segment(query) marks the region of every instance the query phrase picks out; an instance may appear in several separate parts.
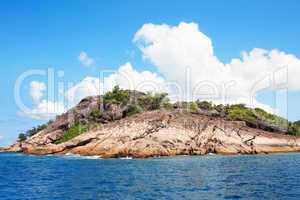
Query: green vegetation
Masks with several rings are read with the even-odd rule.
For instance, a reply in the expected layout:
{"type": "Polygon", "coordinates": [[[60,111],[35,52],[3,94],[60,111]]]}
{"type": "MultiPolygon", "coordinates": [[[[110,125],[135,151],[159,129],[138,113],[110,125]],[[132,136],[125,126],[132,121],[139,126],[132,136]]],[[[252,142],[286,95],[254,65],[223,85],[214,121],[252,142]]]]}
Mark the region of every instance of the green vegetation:
{"type": "Polygon", "coordinates": [[[300,136],[300,121],[297,121],[293,123],[290,122],[289,125],[288,130],[288,134],[299,136],[300,136]]]}
{"type": "Polygon", "coordinates": [[[68,141],[74,138],[87,131],[88,130],[88,126],[80,123],[77,123],[75,124],[66,131],[64,132],[63,137],[56,141],[55,140],[55,144],[60,144],[68,141]]]}
{"type": "Polygon", "coordinates": [[[148,93],[140,96],[137,100],[137,102],[130,102],[130,92],[127,90],[123,90],[118,87],[120,86],[115,86],[112,91],[106,93],[103,96],[104,105],[109,103],[114,104],[125,105],[129,106],[129,110],[131,114],[147,110],[156,110],[162,108],[169,108],[173,105],[169,103],[169,99],[167,97],[168,93],[160,93],[154,94],[148,93]]]}
{"type": "Polygon", "coordinates": [[[285,119],[281,117],[268,113],[265,111],[259,108],[255,108],[254,110],[254,114],[259,118],[263,120],[268,122],[269,123],[274,124],[287,125],[288,123],[289,122],[285,119]]]}
{"type": "Polygon", "coordinates": [[[197,100],[196,103],[199,108],[205,110],[212,110],[213,108],[213,104],[211,102],[205,101],[201,101],[197,100]]]}
{"type": "MultiPolygon", "coordinates": [[[[136,100],[138,101],[131,101],[130,92],[129,90],[123,90],[118,87],[120,86],[115,86],[112,91],[108,92],[107,93],[103,95],[103,100],[104,104],[116,104],[126,106],[128,106],[126,117],[143,111],[151,110],[155,110],[163,108],[166,109],[170,109],[173,107],[168,98],[167,97],[168,93],[158,93],[154,94],[150,93],[140,95],[136,100]]],[[[100,111],[96,110],[91,112],[91,116],[94,117],[100,117],[101,115],[100,111]]]]}
{"type": "MultiPolygon", "coordinates": [[[[197,113],[206,115],[226,118],[228,120],[233,120],[244,121],[248,126],[258,128],[269,131],[273,131],[286,132],[287,134],[300,136],[300,121],[295,122],[293,123],[281,117],[269,113],[259,108],[252,109],[243,104],[227,105],[215,105],[211,102],[206,101],[184,102],[179,102],[172,104],[167,96],[167,93],[158,93],[154,94],[150,93],[145,94],[140,92],[119,89],[119,86],[115,86],[112,91],[106,93],[103,96],[104,109],[102,110],[96,108],[91,111],[87,117],[86,122],[83,124],[78,122],[64,132],[63,137],[56,141],[55,144],[59,144],[74,138],[79,135],[94,127],[99,127],[103,121],[106,122],[114,120],[115,113],[118,113],[119,119],[123,117],[129,116],[146,111],[156,110],[160,109],[171,110],[178,108],[179,109],[184,109],[192,113],[197,113]],[[119,106],[112,106],[114,110],[107,109],[105,105],[116,104],[119,106]]],[[[19,133],[19,141],[23,141],[39,132],[47,127],[47,124],[46,124],[32,128],[25,133],[19,133]]]]}
{"type": "Polygon", "coordinates": [[[20,133],[18,137],[18,140],[21,142],[26,140],[27,138],[27,137],[24,133],[20,133]]]}
{"type": "Polygon", "coordinates": [[[29,137],[30,137],[36,134],[47,127],[47,124],[42,124],[44,125],[39,125],[36,127],[31,128],[30,130],[26,131],[26,136],[29,137]]]}
{"type": "Polygon", "coordinates": [[[128,104],[128,110],[127,108],[126,116],[130,116],[135,114],[140,113],[142,112],[142,108],[139,106],[134,104],[130,104],[129,106],[128,104]]]}
{"type": "Polygon", "coordinates": [[[199,109],[197,102],[177,102],[176,104],[178,105],[175,107],[179,107],[189,112],[193,113],[197,113],[199,109]]]}
{"type": "Polygon", "coordinates": [[[112,91],[108,92],[107,93],[103,95],[103,99],[104,103],[119,104],[125,105],[129,102],[130,98],[129,92],[127,90],[123,90],[118,87],[120,86],[115,86],[112,91]]]}
{"type": "Polygon", "coordinates": [[[47,125],[48,124],[52,122],[50,120],[48,123],[46,124],[39,125],[36,127],[34,127],[26,131],[26,133],[20,133],[18,137],[19,142],[20,141],[24,141],[28,138],[36,134],[41,131],[47,127],[47,125]]]}
{"type": "Polygon", "coordinates": [[[101,118],[102,114],[100,110],[101,109],[93,109],[90,113],[90,118],[92,121],[96,121],[97,119],[101,118]]]}
{"type": "Polygon", "coordinates": [[[231,120],[236,120],[245,121],[248,125],[266,130],[271,131],[278,131],[287,132],[287,134],[293,135],[297,135],[298,130],[296,126],[292,123],[290,123],[285,119],[276,115],[271,114],[259,108],[252,109],[247,107],[243,104],[238,104],[234,105],[227,105],[225,108],[226,116],[231,120]]]}
{"type": "Polygon", "coordinates": [[[147,94],[138,98],[138,103],[143,109],[144,110],[156,110],[164,107],[168,107],[169,101],[169,100],[167,97],[168,94],[166,93],[158,93],[153,95],[150,93],[147,94]]]}
{"type": "Polygon", "coordinates": [[[257,119],[257,118],[253,112],[253,110],[249,108],[248,108],[243,104],[237,104],[235,105],[234,105],[227,107],[226,112],[227,115],[230,120],[236,120],[245,121],[251,123],[255,123],[257,119]]]}

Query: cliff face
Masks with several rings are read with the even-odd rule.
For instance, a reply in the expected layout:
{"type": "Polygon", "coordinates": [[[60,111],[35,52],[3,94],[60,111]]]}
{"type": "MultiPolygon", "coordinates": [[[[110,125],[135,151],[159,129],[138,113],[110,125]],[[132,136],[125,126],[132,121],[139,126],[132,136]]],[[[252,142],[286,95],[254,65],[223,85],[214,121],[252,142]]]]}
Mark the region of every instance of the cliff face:
{"type": "MultiPolygon", "coordinates": [[[[249,154],[264,153],[291,152],[300,151],[300,138],[283,134],[278,132],[268,132],[261,129],[251,128],[243,121],[230,121],[225,118],[214,113],[204,113],[198,112],[197,114],[185,111],[177,107],[171,111],[161,110],[147,111],[127,117],[129,107],[112,104],[104,104],[104,110],[99,117],[93,118],[94,126],[87,131],[65,142],[57,143],[74,123],[89,123],[91,115],[94,109],[99,109],[100,101],[100,97],[89,97],[84,99],[75,107],[66,113],[57,117],[55,121],[49,124],[46,128],[22,142],[18,142],[6,149],[6,151],[23,152],[29,154],[36,154],[40,155],[51,154],[64,154],[68,153],[84,155],[96,155],[104,158],[115,157],[123,157],[128,156],[142,158],[156,156],[191,155],[201,155],[209,153],[228,154],[249,154]]],[[[138,96],[144,95],[139,92],[138,96]]]]}

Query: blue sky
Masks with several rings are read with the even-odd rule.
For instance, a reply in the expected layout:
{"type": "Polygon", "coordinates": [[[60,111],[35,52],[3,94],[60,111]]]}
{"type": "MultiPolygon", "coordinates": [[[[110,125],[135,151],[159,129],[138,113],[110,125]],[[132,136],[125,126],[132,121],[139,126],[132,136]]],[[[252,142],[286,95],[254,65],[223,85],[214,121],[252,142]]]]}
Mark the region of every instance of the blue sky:
{"type": "MultiPolygon", "coordinates": [[[[299,1],[273,1],[269,0],[259,1],[227,1],[223,0],[213,1],[178,1],[172,0],[154,1],[56,1],[7,0],[1,1],[0,12],[0,48],[1,52],[0,67],[1,72],[0,87],[1,108],[0,121],[0,145],[6,145],[14,141],[18,133],[45,121],[33,119],[29,117],[18,114],[19,110],[14,99],[14,85],[18,76],[28,69],[44,69],[51,68],[64,71],[64,80],[78,82],[88,76],[97,76],[100,69],[117,69],[126,62],[130,62],[138,72],[146,70],[164,76],[152,62],[143,59],[142,53],[133,41],[135,33],[146,23],[161,24],[167,24],[171,26],[176,26],[181,22],[193,22],[199,25],[200,30],[212,40],[215,54],[221,62],[228,63],[233,58],[240,57],[242,51],[250,51],[254,48],[275,49],[300,57],[299,37],[300,33],[299,21],[300,17],[299,11],[300,5],[299,1]],[[85,51],[94,61],[93,67],[84,67],[78,60],[79,53],[85,51]]],[[[300,111],[298,103],[300,99],[299,89],[288,94],[289,109],[288,116],[290,120],[300,119],[300,111]]],[[[42,77],[33,77],[22,85],[22,97],[28,105],[32,104],[29,94],[29,84],[31,80],[46,81],[42,77]]],[[[258,95],[257,99],[261,102],[272,105],[274,99],[271,92],[263,92],[258,95]]]]}

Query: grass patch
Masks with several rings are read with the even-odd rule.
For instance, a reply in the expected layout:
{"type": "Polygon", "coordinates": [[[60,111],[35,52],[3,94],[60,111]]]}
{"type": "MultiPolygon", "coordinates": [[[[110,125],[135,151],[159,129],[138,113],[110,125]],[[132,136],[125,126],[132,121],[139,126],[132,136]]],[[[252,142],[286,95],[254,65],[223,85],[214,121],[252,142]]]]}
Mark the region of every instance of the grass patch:
{"type": "Polygon", "coordinates": [[[64,133],[63,137],[53,143],[58,144],[60,144],[68,141],[74,138],[87,131],[88,130],[88,126],[87,125],[79,124],[81,123],[77,123],[75,124],[66,131],[64,133]]]}

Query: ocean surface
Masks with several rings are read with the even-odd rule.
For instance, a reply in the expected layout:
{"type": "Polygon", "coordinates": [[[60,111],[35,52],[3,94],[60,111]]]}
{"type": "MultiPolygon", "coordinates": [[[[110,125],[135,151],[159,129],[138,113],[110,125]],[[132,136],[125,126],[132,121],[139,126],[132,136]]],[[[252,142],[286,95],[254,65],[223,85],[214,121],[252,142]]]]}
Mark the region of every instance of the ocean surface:
{"type": "Polygon", "coordinates": [[[0,153],[0,200],[32,200],[39,199],[72,200],[137,199],[193,199],[197,200],[208,199],[281,199],[285,200],[292,199],[300,199],[300,154],[291,154],[235,156],[222,156],[214,155],[189,157],[185,156],[166,158],[140,159],[96,159],[92,157],[84,158],[77,156],[31,156],[19,154],[0,153]]]}

